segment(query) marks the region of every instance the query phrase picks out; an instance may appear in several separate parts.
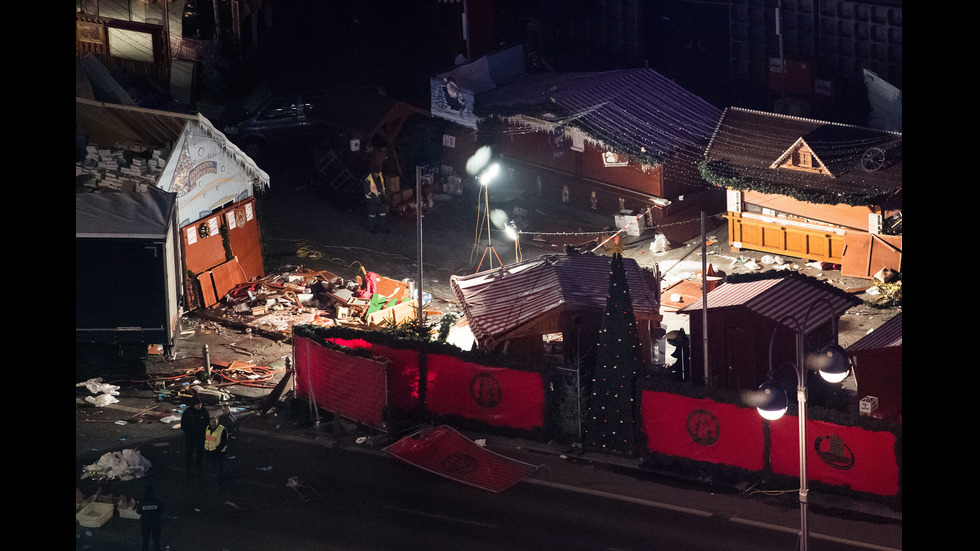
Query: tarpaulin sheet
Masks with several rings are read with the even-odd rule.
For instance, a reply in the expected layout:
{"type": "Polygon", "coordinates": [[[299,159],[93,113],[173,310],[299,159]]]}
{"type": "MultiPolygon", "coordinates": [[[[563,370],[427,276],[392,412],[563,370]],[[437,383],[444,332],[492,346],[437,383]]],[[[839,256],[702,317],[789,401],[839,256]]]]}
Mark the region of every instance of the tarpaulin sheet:
{"type": "Polygon", "coordinates": [[[641,412],[643,429],[647,437],[647,446],[651,451],[668,455],[733,466],[751,470],[762,470],[765,455],[763,421],[754,408],[740,408],[735,405],[655,391],[643,391],[641,397],[641,412]]]}
{"type": "Polygon", "coordinates": [[[294,337],[294,355],[296,363],[296,374],[295,391],[297,396],[305,398],[312,397],[317,406],[341,416],[375,428],[384,429],[383,410],[386,404],[387,387],[386,378],[387,365],[381,362],[352,355],[320,345],[308,338],[294,337]]]}
{"type": "Polygon", "coordinates": [[[427,428],[405,437],[385,448],[384,451],[409,464],[438,475],[466,484],[494,492],[500,492],[510,487],[537,470],[537,466],[515,460],[485,449],[450,427],[444,426],[427,428]]]}
{"type": "Polygon", "coordinates": [[[541,374],[507,368],[491,367],[470,363],[448,355],[429,355],[427,359],[427,405],[430,412],[437,415],[456,415],[485,422],[489,424],[528,430],[544,426],[545,390],[541,374]]]}
{"type": "MultiPolygon", "coordinates": [[[[842,426],[820,421],[810,420],[806,424],[807,480],[848,487],[856,491],[892,496],[897,495],[899,488],[899,468],[895,452],[896,435],[889,431],[873,431],[856,427],[842,426]]],[[[798,417],[787,415],[771,423],[771,456],[772,471],[776,474],[799,477],[799,426],[798,417]]]]}

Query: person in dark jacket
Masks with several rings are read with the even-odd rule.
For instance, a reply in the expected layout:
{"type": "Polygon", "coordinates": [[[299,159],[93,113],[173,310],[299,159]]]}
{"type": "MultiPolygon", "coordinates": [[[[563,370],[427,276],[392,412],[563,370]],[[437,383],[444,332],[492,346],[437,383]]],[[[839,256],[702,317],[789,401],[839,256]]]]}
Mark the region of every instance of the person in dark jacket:
{"type": "Polygon", "coordinates": [[[185,437],[185,467],[188,475],[192,474],[192,464],[199,475],[202,471],[204,452],[205,431],[209,423],[210,415],[204,407],[199,397],[195,396],[189,402],[188,406],[184,411],[181,418],[181,428],[185,437]]]}
{"type": "Polygon", "coordinates": [[[237,415],[232,410],[230,404],[224,403],[221,407],[221,412],[218,418],[219,424],[223,426],[227,432],[229,438],[234,438],[238,428],[239,422],[237,415]]]}
{"type": "Polygon", "coordinates": [[[140,515],[142,542],[142,551],[148,551],[150,539],[152,538],[155,550],[160,551],[161,547],[160,539],[162,523],[162,517],[164,508],[162,503],[154,494],[153,485],[146,486],[144,497],[138,503],[136,507],[136,513],[140,515]]]}

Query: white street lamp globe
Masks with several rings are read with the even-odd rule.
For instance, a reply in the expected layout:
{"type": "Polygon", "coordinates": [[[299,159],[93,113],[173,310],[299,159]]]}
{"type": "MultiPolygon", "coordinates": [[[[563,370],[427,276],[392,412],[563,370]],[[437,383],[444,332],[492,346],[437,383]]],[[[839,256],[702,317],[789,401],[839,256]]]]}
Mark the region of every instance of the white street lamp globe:
{"type": "Polygon", "coordinates": [[[811,356],[809,364],[811,368],[817,369],[824,380],[830,383],[840,383],[850,375],[850,365],[845,351],[840,345],[834,344],[830,344],[822,349],[818,353],[811,356]]]}
{"type": "Polygon", "coordinates": [[[759,387],[760,399],[760,404],[756,409],[762,417],[768,420],[775,420],[781,418],[786,412],[788,408],[788,399],[784,390],[776,384],[772,382],[765,382],[759,387]]]}

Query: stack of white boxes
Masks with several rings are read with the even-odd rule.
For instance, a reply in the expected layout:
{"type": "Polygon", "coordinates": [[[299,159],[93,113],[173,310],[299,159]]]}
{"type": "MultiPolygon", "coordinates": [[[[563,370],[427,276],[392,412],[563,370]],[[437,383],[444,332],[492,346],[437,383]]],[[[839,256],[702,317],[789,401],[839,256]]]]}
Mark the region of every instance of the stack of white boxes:
{"type": "Polygon", "coordinates": [[[86,148],[86,157],[76,163],[76,180],[83,187],[93,191],[104,190],[118,191],[123,190],[144,191],[149,186],[155,186],[166,163],[163,150],[154,150],[150,159],[140,155],[127,155],[126,150],[101,148],[89,143],[86,148]]]}

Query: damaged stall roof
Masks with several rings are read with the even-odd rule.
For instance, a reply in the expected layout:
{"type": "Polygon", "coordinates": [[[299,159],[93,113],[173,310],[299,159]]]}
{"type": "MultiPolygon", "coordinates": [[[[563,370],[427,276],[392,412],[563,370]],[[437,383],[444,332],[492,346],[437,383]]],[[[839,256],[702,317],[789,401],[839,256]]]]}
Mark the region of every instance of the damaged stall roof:
{"type": "MultiPolygon", "coordinates": [[[[497,340],[523,326],[561,309],[603,312],[605,308],[609,285],[611,257],[591,254],[554,254],[542,255],[538,258],[466,276],[452,278],[451,287],[474,335],[479,341],[497,340]]],[[[623,258],[635,316],[639,319],[657,319],[659,315],[659,301],[635,259],[623,258]]]]}

